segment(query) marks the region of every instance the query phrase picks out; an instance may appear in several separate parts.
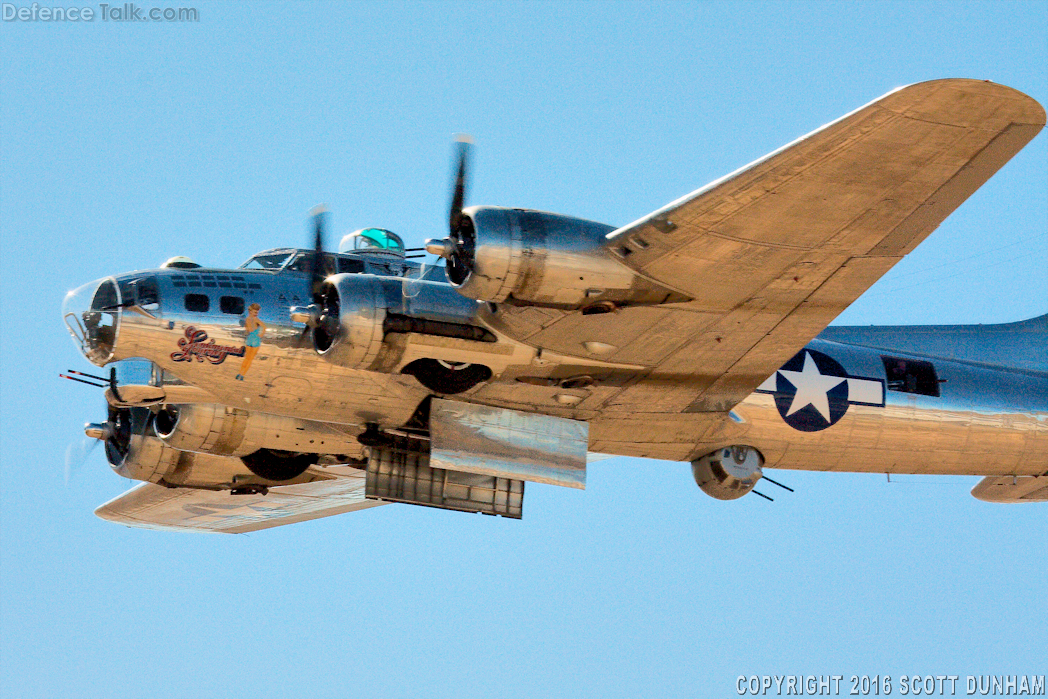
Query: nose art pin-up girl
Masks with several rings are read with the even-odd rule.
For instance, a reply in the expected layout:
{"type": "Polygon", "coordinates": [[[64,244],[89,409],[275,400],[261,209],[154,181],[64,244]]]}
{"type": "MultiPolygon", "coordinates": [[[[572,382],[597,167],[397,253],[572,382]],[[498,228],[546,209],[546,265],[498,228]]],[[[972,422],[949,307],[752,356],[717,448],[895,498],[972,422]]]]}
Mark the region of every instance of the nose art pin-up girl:
{"type": "Polygon", "coordinates": [[[242,381],[258,351],[261,344],[261,339],[266,331],[266,324],[258,318],[260,307],[259,303],[252,303],[248,309],[248,316],[245,320],[245,329],[248,333],[245,339],[245,355],[238,373],[235,378],[242,381]]]}

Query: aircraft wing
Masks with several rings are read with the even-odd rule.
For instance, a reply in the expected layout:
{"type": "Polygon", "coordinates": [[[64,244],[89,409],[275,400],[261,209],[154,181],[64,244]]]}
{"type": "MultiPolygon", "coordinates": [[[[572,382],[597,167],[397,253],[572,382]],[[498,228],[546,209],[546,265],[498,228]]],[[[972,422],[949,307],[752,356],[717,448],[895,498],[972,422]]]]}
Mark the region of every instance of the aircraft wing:
{"type": "Polygon", "coordinates": [[[384,503],[364,498],[365,475],[360,472],[331,479],[271,488],[267,495],[231,495],[229,491],[215,491],[165,487],[151,483],[142,483],[96,509],[95,514],[104,519],[134,527],[160,530],[231,533],[244,533],[369,508],[384,503]]]}
{"type": "Polygon", "coordinates": [[[937,227],[956,208],[1041,130],[1046,112],[1035,100],[1010,88],[984,81],[948,79],[902,87],[745,167],[609,234],[608,247],[622,262],[661,285],[692,298],[693,302],[624,309],[605,315],[557,314],[531,309],[505,309],[506,314],[517,314],[528,343],[577,355],[580,338],[617,348],[602,359],[651,367],[650,378],[665,377],[659,385],[625,386],[603,404],[602,412],[723,412],[741,401],[937,227]]]}

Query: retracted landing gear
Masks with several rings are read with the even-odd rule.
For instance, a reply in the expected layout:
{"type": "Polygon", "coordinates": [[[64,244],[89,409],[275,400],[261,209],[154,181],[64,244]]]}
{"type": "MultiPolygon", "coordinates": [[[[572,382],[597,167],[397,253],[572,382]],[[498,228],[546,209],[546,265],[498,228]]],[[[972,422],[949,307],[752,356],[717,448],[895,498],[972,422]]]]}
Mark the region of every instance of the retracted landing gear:
{"type": "Polygon", "coordinates": [[[292,452],[262,448],[241,458],[246,467],[255,475],[268,480],[277,482],[293,480],[304,473],[309,467],[317,462],[318,454],[292,452]]]}
{"type": "Polygon", "coordinates": [[[492,372],[490,368],[481,364],[463,363],[426,358],[413,361],[402,369],[401,373],[414,376],[425,387],[437,393],[448,395],[462,393],[491,378],[492,372]]]}

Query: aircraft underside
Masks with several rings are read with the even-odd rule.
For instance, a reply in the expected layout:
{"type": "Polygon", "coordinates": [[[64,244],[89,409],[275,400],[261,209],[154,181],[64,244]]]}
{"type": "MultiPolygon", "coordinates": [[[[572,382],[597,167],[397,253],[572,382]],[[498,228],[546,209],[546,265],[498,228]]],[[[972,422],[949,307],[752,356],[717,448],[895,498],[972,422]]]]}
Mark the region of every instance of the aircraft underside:
{"type": "Polygon", "coordinates": [[[1041,105],[1014,90],[983,81],[941,80],[901,88],[698,191],[621,228],[540,211],[464,205],[468,146],[461,143],[447,238],[425,244],[441,265],[411,263],[398,236],[382,229],[363,229],[346,237],[338,255],[324,251],[325,212],[314,213],[314,247],[265,250],[235,270],[210,269],[177,257],[158,269],[104,278],[69,293],[62,317],[84,355],[111,375],[80,375],[106,388],[107,420],[88,425],[116,472],[145,484],[98,509],[104,518],[153,528],[241,532],[394,502],[521,517],[525,482],[584,488],[588,453],[690,462],[698,486],[716,499],[731,500],[751,493],[767,469],[985,475],[972,494],[994,502],[1048,501],[1048,316],[1006,325],[921,328],[827,328],[828,324],[1038,133],[1046,119],[1041,105]]]}

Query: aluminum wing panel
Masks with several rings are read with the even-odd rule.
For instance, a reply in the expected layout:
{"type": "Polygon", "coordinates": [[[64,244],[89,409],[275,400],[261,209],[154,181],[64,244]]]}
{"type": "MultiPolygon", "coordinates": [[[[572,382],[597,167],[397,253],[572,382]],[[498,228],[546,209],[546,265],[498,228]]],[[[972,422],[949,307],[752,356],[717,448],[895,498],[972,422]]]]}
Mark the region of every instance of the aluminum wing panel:
{"type": "Polygon", "coordinates": [[[667,413],[724,411],[741,401],[940,224],[958,206],[1040,131],[1045,122],[1045,111],[1036,101],[1010,88],[983,81],[950,79],[912,85],[895,91],[749,165],[609,235],[609,247],[630,266],[660,284],[696,299],[688,303],[591,316],[540,309],[502,307],[495,322],[506,333],[547,349],[585,356],[584,342],[604,342],[616,349],[602,359],[646,364],[651,370],[604,402],[602,413],[667,413]]]}
{"type": "Polygon", "coordinates": [[[585,485],[588,439],[588,425],[581,421],[478,405],[433,399],[430,413],[430,431],[431,439],[430,466],[435,468],[558,485],[583,489],[585,485]]]}
{"type": "Polygon", "coordinates": [[[95,514],[104,519],[129,526],[159,530],[228,533],[244,533],[373,507],[383,503],[364,499],[365,478],[363,473],[297,485],[272,487],[267,495],[231,495],[229,491],[213,491],[179,488],[168,488],[151,483],[141,484],[96,509],[95,514]]]}

